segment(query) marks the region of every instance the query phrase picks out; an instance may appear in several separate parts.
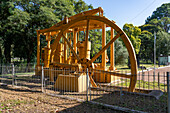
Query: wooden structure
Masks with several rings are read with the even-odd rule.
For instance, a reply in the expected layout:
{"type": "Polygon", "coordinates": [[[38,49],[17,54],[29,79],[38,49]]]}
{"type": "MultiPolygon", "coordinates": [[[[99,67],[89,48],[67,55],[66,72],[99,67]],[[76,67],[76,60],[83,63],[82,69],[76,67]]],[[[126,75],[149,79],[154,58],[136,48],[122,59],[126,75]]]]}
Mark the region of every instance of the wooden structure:
{"type": "MultiPolygon", "coordinates": [[[[115,76],[129,78],[131,82],[130,81],[129,91],[134,91],[137,78],[137,65],[135,53],[134,49],[129,39],[123,31],[116,25],[114,21],[110,21],[110,20],[103,16],[103,10],[100,6],[99,8],[84,12],[81,13],[70,17],[66,17],[60,22],[49,28],[40,30],[37,30],[37,57],[36,74],[38,75],[41,71],[41,64],[42,63],[44,63],[44,68],[52,68],[56,67],[62,69],[75,69],[79,71],[84,70],[89,69],[89,71],[94,71],[89,74],[89,75],[91,83],[93,87],[97,87],[94,78],[101,78],[96,82],[111,82],[114,75],[115,76]],[[129,75],[116,73],[114,63],[114,41],[120,37],[123,41],[128,51],[131,65],[131,76],[129,75]],[[89,31],[94,29],[101,29],[102,31],[102,48],[94,57],[90,59],[91,42],[88,41],[89,31]],[[47,45],[47,46],[42,49],[40,47],[40,35],[44,35],[46,37],[47,45]],[[111,46],[110,53],[110,65],[109,69],[107,69],[106,64],[107,60],[107,56],[106,49],[110,46],[111,46]],[[111,34],[110,41],[106,45],[106,29],[108,26],[111,30],[111,34]],[[93,63],[101,54],[102,56],[102,62],[97,64],[93,63]],[[84,31],[84,41],[80,41],[79,38],[79,33],[84,31]],[[101,76],[98,75],[96,70],[100,70],[104,72],[101,76]],[[105,80],[106,76],[107,72],[111,72],[110,76],[107,76],[109,78],[105,80]],[[114,32],[116,32],[116,34],[114,37],[114,32]],[[40,64],[40,57],[41,55],[41,62],[40,64]]],[[[50,77],[52,81],[55,75],[51,73],[50,77]]]]}

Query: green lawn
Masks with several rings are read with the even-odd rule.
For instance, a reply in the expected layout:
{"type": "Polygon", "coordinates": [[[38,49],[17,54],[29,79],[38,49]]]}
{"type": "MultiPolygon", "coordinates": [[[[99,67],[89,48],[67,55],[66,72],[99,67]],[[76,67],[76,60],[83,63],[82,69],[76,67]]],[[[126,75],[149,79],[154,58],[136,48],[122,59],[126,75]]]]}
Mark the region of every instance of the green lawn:
{"type": "MultiPolygon", "coordinates": [[[[137,80],[137,82],[135,88],[140,89],[156,90],[160,90],[164,92],[165,90],[166,92],[167,86],[168,85],[161,83],[160,83],[153,81],[155,82],[150,82],[141,80],[137,80]]],[[[123,87],[128,87],[130,85],[130,81],[131,80],[127,79],[128,80],[122,79],[122,82],[119,84],[117,85],[123,87]]]]}
{"type": "MultiPolygon", "coordinates": [[[[126,72],[130,72],[131,71],[128,67],[127,65],[116,65],[116,69],[122,71],[126,72]]],[[[141,62],[140,66],[143,66],[147,68],[154,68],[154,64],[142,64],[141,62]]],[[[143,69],[139,68],[138,67],[138,71],[141,71],[143,69]]],[[[107,64],[108,69],[110,65],[111,64],[107,64]]],[[[156,65],[156,68],[158,68],[159,66],[160,65],[156,65]]],[[[162,64],[160,67],[163,67],[162,64]]]]}

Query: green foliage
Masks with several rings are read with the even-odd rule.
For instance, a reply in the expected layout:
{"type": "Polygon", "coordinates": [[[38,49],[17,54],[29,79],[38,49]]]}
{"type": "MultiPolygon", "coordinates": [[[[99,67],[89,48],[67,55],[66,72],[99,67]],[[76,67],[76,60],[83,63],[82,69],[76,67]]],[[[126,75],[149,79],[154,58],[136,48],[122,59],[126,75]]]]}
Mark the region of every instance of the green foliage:
{"type": "Polygon", "coordinates": [[[141,35],[139,37],[141,40],[141,44],[139,56],[140,56],[141,60],[143,59],[144,60],[148,63],[149,61],[147,60],[152,60],[153,56],[153,42],[154,42],[153,38],[154,40],[153,35],[151,32],[145,30],[143,31],[142,31],[141,35]]]}
{"type": "Polygon", "coordinates": [[[73,3],[69,0],[38,0],[34,1],[30,0],[25,1],[21,0],[16,0],[12,1],[1,1],[0,7],[1,6],[0,14],[5,15],[1,17],[0,16],[1,21],[0,28],[0,32],[2,35],[3,44],[5,57],[6,58],[6,62],[10,62],[11,58],[11,56],[14,57],[18,57],[26,59],[27,59],[28,64],[36,55],[36,30],[38,29],[42,29],[47,28],[55,24],[64,18],[64,16],[70,16],[74,14],[74,7],[73,3]]]}
{"type": "Polygon", "coordinates": [[[2,46],[0,49],[0,56],[5,56],[6,62],[11,62],[11,57],[17,57],[27,59],[28,64],[35,56],[36,58],[36,30],[38,29],[42,29],[50,27],[60,21],[66,16],[69,17],[77,13],[88,10],[94,8],[90,5],[87,5],[84,1],[80,0],[79,1],[73,0],[38,0],[34,1],[30,0],[22,1],[24,0],[1,0],[0,3],[0,14],[4,16],[0,16],[0,33],[2,34],[0,37],[0,45],[2,46]]]}
{"type": "Polygon", "coordinates": [[[140,40],[139,36],[141,33],[141,29],[136,26],[135,26],[132,24],[125,24],[123,27],[124,32],[126,33],[132,43],[133,46],[137,54],[139,53],[141,42],[141,38],[140,40]]]}
{"type": "Polygon", "coordinates": [[[91,53],[91,58],[94,57],[95,53],[96,55],[102,47],[102,40],[101,42],[102,38],[102,32],[99,30],[90,30],[89,35],[89,40],[91,43],[91,45],[95,45],[96,46],[91,46],[91,52],[90,55],[91,53]]]}
{"type": "Polygon", "coordinates": [[[114,43],[115,47],[115,63],[116,65],[120,64],[118,65],[126,64],[128,60],[127,61],[128,57],[128,54],[127,49],[123,46],[122,41],[118,40],[117,39],[114,43]]]}
{"type": "Polygon", "coordinates": [[[162,31],[159,31],[157,34],[157,38],[158,36],[157,41],[157,47],[156,45],[157,49],[157,56],[158,56],[162,54],[162,55],[166,56],[170,55],[170,34],[166,32],[162,31]]]}
{"type": "MultiPolygon", "coordinates": [[[[114,49],[115,61],[115,65],[120,65],[127,64],[128,58],[128,52],[125,46],[124,45],[122,40],[120,39],[122,38],[118,38],[114,43],[114,49]]],[[[106,42],[107,44],[110,40],[111,35],[111,31],[109,30],[107,31],[106,32],[106,42]]],[[[107,54],[110,60],[110,46],[107,50],[107,54]]],[[[116,33],[117,32],[113,33],[116,34],[116,33]]]]}
{"type": "Polygon", "coordinates": [[[152,16],[150,16],[146,19],[145,23],[146,22],[147,25],[151,20],[156,19],[160,20],[161,18],[166,17],[170,18],[170,3],[166,3],[164,4],[163,4],[159,7],[156,9],[157,10],[153,12],[152,16]]]}
{"type": "Polygon", "coordinates": [[[168,12],[169,11],[170,11],[168,7],[170,7],[170,3],[166,3],[168,4],[164,4],[157,8],[156,11],[153,12],[152,16],[147,18],[146,22],[147,23],[141,26],[140,27],[142,31],[142,35],[141,33],[140,38],[142,42],[142,43],[140,51],[140,57],[141,59],[146,61],[147,63],[150,59],[150,61],[153,61],[153,57],[154,45],[154,32],[156,32],[157,41],[156,42],[157,60],[159,55],[160,56],[161,54],[166,56],[170,54],[169,43],[170,43],[169,40],[170,34],[167,32],[170,32],[170,25],[169,27],[170,20],[170,16],[168,12]]]}
{"type": "Polygon", "coordinates": [[[74,7],[74,12],[76,12],[76,14],[80,13],[84,11],[86,11],[94,8],[93,7],[90,3],[90,5],[87,5],[83,0],[79,0],[76,2],[75,0],[74,4],[75,8],[74,7]]]}

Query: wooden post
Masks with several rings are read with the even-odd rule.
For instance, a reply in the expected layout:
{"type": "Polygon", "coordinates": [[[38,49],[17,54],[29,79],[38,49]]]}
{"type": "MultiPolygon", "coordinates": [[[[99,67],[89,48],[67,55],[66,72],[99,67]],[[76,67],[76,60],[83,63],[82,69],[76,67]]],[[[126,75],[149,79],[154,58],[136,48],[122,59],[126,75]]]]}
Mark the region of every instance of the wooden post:
{"type": "MultiPolygon", "coordinates": [[[[102,48],[105,47],[106,43],[106,24],[103,24],[102,31],[102,48]]],[[[102,67],[105,72],[106,69],[106,49],[102,54],[102,67]]],[[[100,82],[106,82],[105,79],[105,73],[101,73],[100,76],[100,82]]]]}
{"type": "MultiPolygon", "coordinates": [[[[64,41],[64,63],[67,63],[67,43],[68,42],[64,41]]],[[[67,38],[67,33],[65,33],[65,37],[67,38]]]]}
{"type": "MultiPolygon", "coordinates": [[[[104,24],[102,30],[102,49],[106,44],[106,24],[104,24]]],[[[106,68],[106,49],[102,54],[102,66],[105,71],[106,68]]]]}
{"type": "Polygon", "coordinates": [[[77,36],[77,43],[79,40],[79,33],[80,31],[78,29],[77,36]]]}
{"type": "Polygon", "coordinates": [[[40,66],[40,34],[37,30],[37,66],[40,66]]]}
{"type": "Polygon", "coordinates": [[[73,33],[73,47],[75,52],[77,53],[77,49],[76,45],[77,41],[77,32],[74,28],[73,33]]]}
{"type": "MultiPolygon", "coordinates": [[[[115,70],[114,63],[114,41],[111,45],[110,50],[110,65],[109,69],[111,70],[115,70]]],[[[115,29],[111,28],[111,41],[113,39],[114,35],[114,30],[115,29]]]]}
{"type": "MultiPolygon", "coordinates": [[[[77,40],[77,32],[75,28],[73,31],[73,47],[76,54],[77,54],[77,46],[76,48],[77,40]]],[[[73,56],[75,61],[73,62],[76,63],[77,63],[77,61],[75,57],[77,56],[73,56]]]]}
{"type": "MultiPolygon", "coordinates": [[[[70,37],[70,45],[72,45],[71,32],[70,35],[69,39],[70,37]]],[[[70,52],[69,56],[71,56],[71,50],[68,52],[70,52]]]]}
{"type": "Polygon", "coordinates": [[[87,58],[87,51],[88,41],[89,29],[89,20],[87,20],[87,26],[86,31],[85,44],[85,58],[87,58]]]}
{"type": "Polygon", "coordinates": [[[46,38],[47,42],[47,48],[51,49],[50,48],[50,45],[51,37],[49,33],[47,36],[47,40],[46,38]]]}
{"type": "Polygon", "coordinates": [[[44,59],[45,57],[44,62],[44,67],[45,67],[49,68],[50,60],[51,51],[50,47],[51,37],[51,33],[49,33],[46,37],[47,44],[47,48],[45,48],[45,55],[44,59]]]}

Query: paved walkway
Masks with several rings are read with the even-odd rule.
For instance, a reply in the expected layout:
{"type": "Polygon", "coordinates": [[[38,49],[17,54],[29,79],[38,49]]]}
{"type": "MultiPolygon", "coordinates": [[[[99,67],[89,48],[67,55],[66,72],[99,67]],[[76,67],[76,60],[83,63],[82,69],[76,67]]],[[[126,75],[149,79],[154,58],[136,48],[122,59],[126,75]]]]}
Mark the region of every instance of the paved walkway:
{"type": "Polygon", "coordinates": [[[156,68],[155,71],[155,75],[154,73],[154,69],[144,70],[139,72],[138,74],[138,78],[136,79],[141,80],[152,82],[155,81],[157,82],[166,84],[167,80],[167,72],[169,72],[170,74],[170,66],[166,66],[164,67],[156,68]]]}

